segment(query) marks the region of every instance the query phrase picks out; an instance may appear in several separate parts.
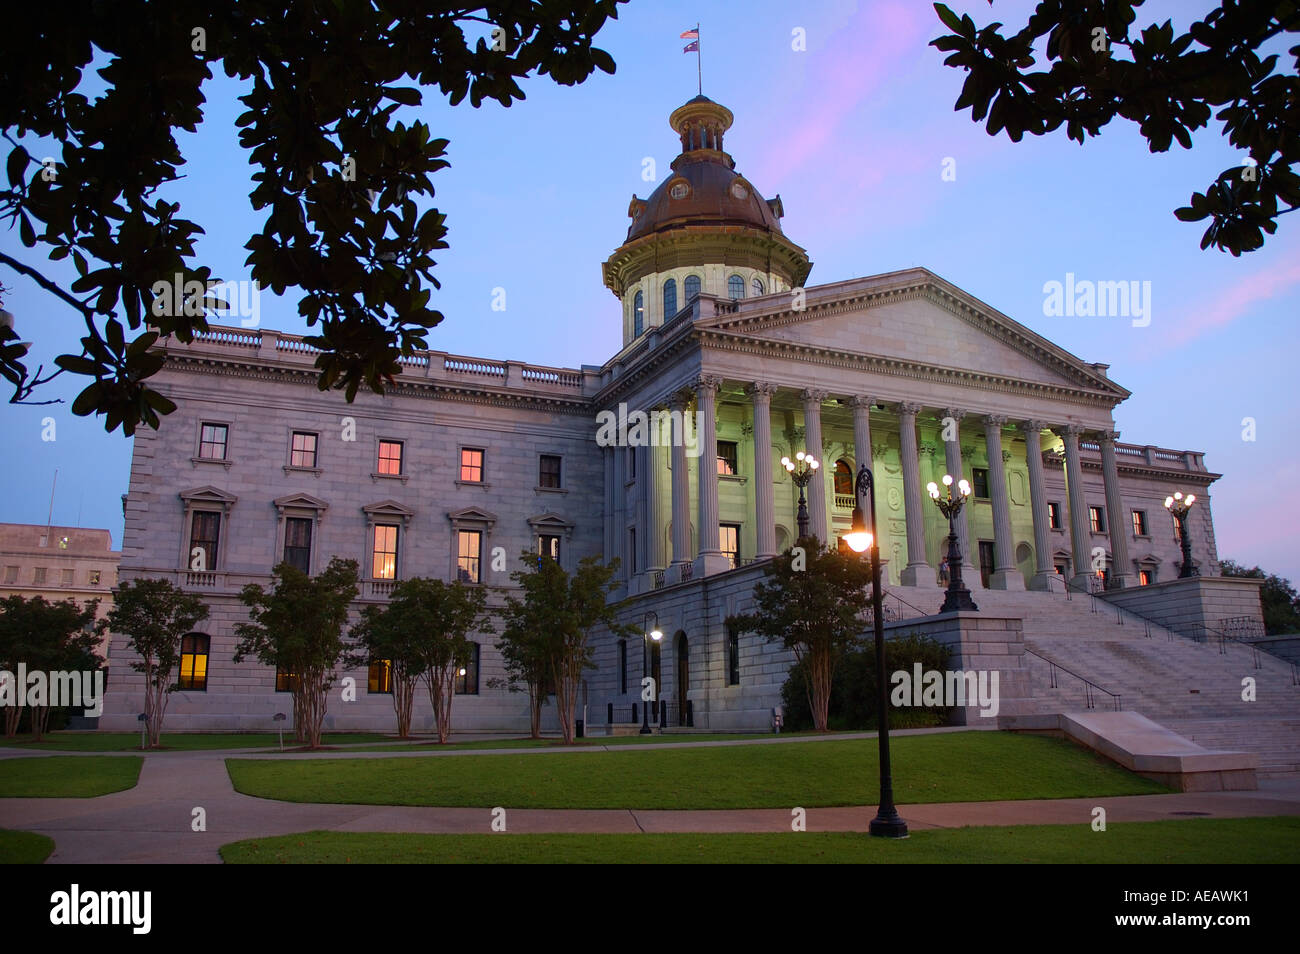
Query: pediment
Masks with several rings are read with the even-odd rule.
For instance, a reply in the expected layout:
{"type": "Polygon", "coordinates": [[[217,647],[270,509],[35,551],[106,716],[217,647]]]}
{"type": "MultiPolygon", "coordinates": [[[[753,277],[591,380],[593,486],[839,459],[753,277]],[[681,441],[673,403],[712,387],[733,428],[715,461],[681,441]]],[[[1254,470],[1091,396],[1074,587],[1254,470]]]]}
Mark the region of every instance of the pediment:
{"type": "Polygon", "coordinates": [[[752,348],[766,347],[794,354],[822,349],[843,356],[861,356],[864,364],[886,370],[967,377],[972,375],[993,376],[1042,385],[1088,391],[1119,402],[1130,393],[1105,377],[1102,371],[924,269],[913,270],[809,289],[802,309],[791,307],[777,311],[742,308],[701,319],[695,323],[700,330],[752,339],[752,348]]]}
{"type": "Polygon", "coordinates": [[[574,529],[575,524],[552,512],[547,512],[542,514],[534,516],[528,518],[528,523],[535,533],[541,534],[548,532],[553,533],[557,532],[568,533],[574,529]]]}
{"type": "Polygon", "coordinates": [[[205,504],[219,506],[226,509],[234,505],[238,500],[237,496],[210,485],[179,492],[180,499],[191,506],[205,504]]]}
{"type": "Polygon", "coordinates": [[[282,512],[288,509],[311,510],[322,512],[328,509],[328,504],[318,498],[306,493],[295,493],[277,498],[272,502],[278,511],[282,512]]]}
{"type": "Polygon", "coordinates": [[[367,505],[361,508],[372,522],[379,522],[387,520],[399,520],[403,523],[408,523],[414,515],[415,511],[391,499],[367,505]]]}
{"type": "Polygon", "coordinates": [[[481,525],[490,528],[495,525],[498,519],[497,515],[477,507],[471,507],[447,513],[447,515],[453,526],[466,525],[481,525]]]}

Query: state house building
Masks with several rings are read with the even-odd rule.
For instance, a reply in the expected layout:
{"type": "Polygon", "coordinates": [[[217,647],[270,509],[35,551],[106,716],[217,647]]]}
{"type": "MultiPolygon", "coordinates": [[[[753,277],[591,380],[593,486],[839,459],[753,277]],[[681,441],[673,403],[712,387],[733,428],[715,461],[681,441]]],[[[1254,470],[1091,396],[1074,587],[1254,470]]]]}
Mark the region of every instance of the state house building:
{"type": "MultiPolygon", "coordinates": [[[[165,365],[153,382],[179,406],[158,431],[136,432],[120,578],[165,577],[204,596],[212,615],[185,641],[183,670],[165,724],[172,729],[271,729],[275,712],[293,712],[282,676],[252,661],[234,665],[234,625],[248,618],[236,595],[247,582],[267,583],[281,559],[315,574],[335,555],[355,558],[363,569],[359,605],[386,601],[397,580],[419,575],[478,582],[500,606],[523,548],[548,551],[570,570],[585,556],[617,557],[625,620],[665,633],[650,662],[673,720],[713,729],[767,728],[792,656],[758,637],[727,630],[726,617],[745,608],[766,560],[795,541],[798,492],[779,460],[805,449],[824,463],[807,490],[811,533],[831,544],[850,527],[853,476],[862,462],[874,469],[886,580],[896,604],[937,614],[947,524],[924,490],[945,473],[965,476],[975,490],[958,523],[967,581],[982,612],[1006,611],[1098,574],[1110,589],[1158,585],[1178,576],[1182,549],[1164,498],[1178,490],[1199,497],[1188,521],[1193,556],[1205,576],[1218,574],[1208,487],[1215,479],[1198,452],[1119,442],[1112,412],[1131,393],[1106,376],[1107,365],[1083,361],[923,267],[811,286],[809,254],[781,231],[781,198],[764,199],[723,148],[732,112],[700,95],[670,115],[682,149],[649,198],[631,198],[627,236],[602,265],[603,280],[621,304],[623,348],[601,364],[566,369],[432,351],[411,354],[387,394],[359,393],[354,403],[316,389],[315,352],[297,336],[269,330],[214,328],[188,345],[164,341],[165,365]],[[685,411],[699,424],[697,457],[680,445],[600,446],[596,415],[620,409],[685,411]],[[194,550],[204,551],[203,571],[189,569],[194,550]]],[[[454,730],[526,728],[526,696],[500,687],[503,666],[492,635],[480,634],[478,656],[459,681],[454,730]]],[[[627,720],[640,695],[643,642],[595,634],[597,662],[580,696],[589,726],[627,720]]],[[[383,665],[356,672],[357,701],[330,698],[326,728],[392,730],[394,719],[383,665]]],[[[114,635],[105,728],[132,729],[144,703],[123,636],[114,635]]],[[[419,694],[413,728],[433,725],[428,698],[419,694]]]]}

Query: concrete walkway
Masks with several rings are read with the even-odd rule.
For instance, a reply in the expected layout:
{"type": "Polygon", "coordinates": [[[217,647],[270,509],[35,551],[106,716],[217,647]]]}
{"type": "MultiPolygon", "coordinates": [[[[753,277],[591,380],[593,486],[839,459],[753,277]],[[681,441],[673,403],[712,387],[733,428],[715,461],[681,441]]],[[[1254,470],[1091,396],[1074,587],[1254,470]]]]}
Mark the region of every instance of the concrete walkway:
{"type": "MultiPolygon", "coordinates": [[[[314,830],[433,833],[489,833],[492,816],[489,808],[399,807],[289,803],[236,794],[224,765],[230,750],[147,754],[136,788],[90,799],[50,798],[0,798],[0,827],[36,831],[56,840],[50,863],[217,863],[219,846],[233,841],[314,830]],[[206,810],[206,832],[191,831],[194,808],[206,810]]],[[[1105,807],[1108,822],[1161,820],[1201,815],[1212,817],[1300,815],[1300,778],[1262,781],[1260,791],[1154,795],[1102,798],[905,805],[898,808],[913,830],[981,825],[1048,824],[1089,824],[1095,807],[1105,807]]],[[[691,811],[661,810],[566,810],[512,809],[506,805],[508,831],[516,833],[789,832],[790,809],[691,811]]],[[[807,831],[865,831],[876,807],[808,808],[807,831]]],[[[299,757],[386,757],[398,753],[340,751],[299,757]]],[[[662,746],[768,744],[767,739],[731,742],[667,743],[662,746]]],[[[36,755],[8,749],[0,757],[36,755]]],[[[558,751],[554,749],[514,750],[532,754],[558,751]]],[[[504,754],[512,750],[478,750],[478,754],[504,754]]],[[[621,751],[637,751],[646,746],[617,746],[621,751]]],[[[608,751],[594,746],[575,751],[608,751]]],[[[76,753],[90,755],[133,753],[76,753]]]]}

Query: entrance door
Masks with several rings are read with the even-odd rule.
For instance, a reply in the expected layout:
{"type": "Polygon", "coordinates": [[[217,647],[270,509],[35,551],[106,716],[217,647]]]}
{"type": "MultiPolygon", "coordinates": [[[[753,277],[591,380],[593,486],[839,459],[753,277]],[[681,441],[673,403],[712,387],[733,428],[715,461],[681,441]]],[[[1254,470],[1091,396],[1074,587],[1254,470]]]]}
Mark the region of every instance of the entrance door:
{"type": "Polygon", "coordinates": [[[677,683],[678,725],[684,727],[687,723],[687,694],[689,687],[689,650],[687,636],[680,631],[677,636],[677,650],[676,669],[677,683]]]}
{"type": "Polygon", "coordinates": [[[989,588],[989,581],[994,568],[994,542],[981,540],[978,544],[979,563],[982,583],[985,589],[989,588]]]}

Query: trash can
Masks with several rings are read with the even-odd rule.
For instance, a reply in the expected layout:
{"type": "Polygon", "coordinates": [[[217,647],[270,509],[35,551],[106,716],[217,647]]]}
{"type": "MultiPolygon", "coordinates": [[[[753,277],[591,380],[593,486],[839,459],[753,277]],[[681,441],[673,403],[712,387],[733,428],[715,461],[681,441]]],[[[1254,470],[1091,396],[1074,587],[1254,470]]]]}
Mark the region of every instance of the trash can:
{"type": "Polygon", "coordinates": [[[575,722],[575,738],[583,738],[585,727],[584,720],[578,718],[575,722]]]}

